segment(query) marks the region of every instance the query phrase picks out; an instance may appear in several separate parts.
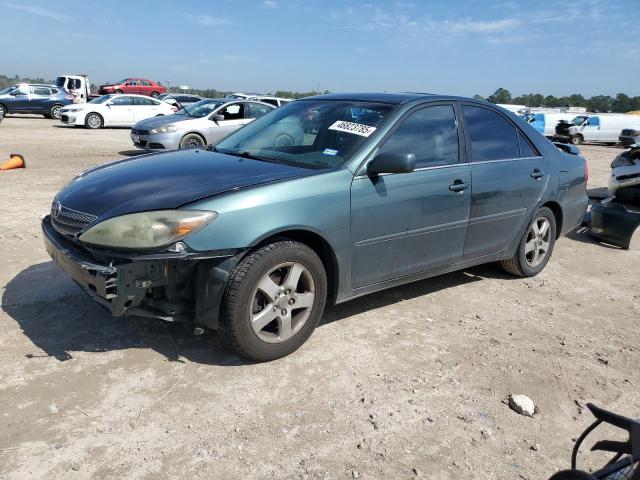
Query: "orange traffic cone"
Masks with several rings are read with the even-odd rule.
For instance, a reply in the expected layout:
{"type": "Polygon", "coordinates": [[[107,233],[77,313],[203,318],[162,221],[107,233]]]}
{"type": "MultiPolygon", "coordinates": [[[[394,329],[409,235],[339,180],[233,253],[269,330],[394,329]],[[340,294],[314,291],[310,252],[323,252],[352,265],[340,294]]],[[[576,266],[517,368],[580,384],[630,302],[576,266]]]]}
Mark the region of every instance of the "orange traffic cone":
{"type": "Polygon", "coordinates": [[[22,168],[26,168],[26,164],[23,157],[18,154],[10,154],[10,159],[1,165],[0,166],[0,170],[6,170],[22,168]]]}

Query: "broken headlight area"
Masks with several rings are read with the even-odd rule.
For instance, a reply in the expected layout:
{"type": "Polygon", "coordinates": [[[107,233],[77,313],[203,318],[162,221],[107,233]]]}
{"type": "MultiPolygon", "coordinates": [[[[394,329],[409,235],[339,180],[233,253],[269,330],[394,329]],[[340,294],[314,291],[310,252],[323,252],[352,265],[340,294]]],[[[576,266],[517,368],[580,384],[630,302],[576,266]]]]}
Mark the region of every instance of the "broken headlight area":
{"type": "Polygon", "coordinates": [[[42,225],[46,250],[55,262],[95,301],[115,316],[138,316],[176,322],[192,322],[198,326],[217,329],[220,300],[229,273],[241,256],[241,252],[233,251],[191,252],[182,248],[175,248],[152,254],[117,254],[85,248],[56,232],[48,216],[43,219],[42,225]]]}

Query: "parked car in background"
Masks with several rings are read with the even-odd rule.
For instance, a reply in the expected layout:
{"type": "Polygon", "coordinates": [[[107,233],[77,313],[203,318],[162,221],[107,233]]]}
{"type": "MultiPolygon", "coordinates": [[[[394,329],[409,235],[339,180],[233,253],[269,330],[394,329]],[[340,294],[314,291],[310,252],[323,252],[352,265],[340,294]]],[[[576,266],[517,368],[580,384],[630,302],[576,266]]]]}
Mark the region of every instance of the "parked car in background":
{"type": "Polygon", "coordinates": [[[621,144],[627,147],[634,145],[640,144],[640,117],[637,117],[638,119],[634,127],[628,128],[623,129],[620,133],[619,140],[621,144]]]}
{"type": "Polygon", "coordinates": [[[160,118],[150,118],[134,125],[131,132],[132,141],[137,148],[149,150],[165,150],[183,148],[197,148],[213,143],[250,122],[272,111],[276,107],[263,103],[225,98],[227,99],[205,99],[199,102],[189,105],[172,115],[160,118]]]}
{"type": "Polygon", "coordinates": [[[61,108],[72,103],[74,97],[64,90],[53,85],[35,84],[18,84],[0,91],[0,110],[4,116],[8,113],[37,114],[41,114],[48,118],[59,119],[61,108]]]}
{"type": "Polygon", "coordinates": [[[167,92],[167,88],[152,80],[140,78],[128,78],[119,82],[100,85],[98,93],[101,95],[106,94],[124,93],[145,95],[155,97],[167,92]]]}
{"type": "Polygon", "coordinates": [[[146,118],[173,114],[173,109],[170,104],[161,102],[155,99],[140,95],[103,95],[87,103],[68,106],[60,111],[60,120],[66,124],[86,127],[92,129],[114,126],[129,127],[137,122],[146,118]]]}
{"type": "Polygon", "coordinates": [[[638,117],[633,115],[617,114],[585,114],[574,117],[571,122],[561,122],[556,128],[556,139],[578,145],[584,143],[609,143],[614,144],[619,142],[622,129],[628,129],[636,127],[640,123],[638,117]]]}
{"type": "Polygon", "coordinates": [[[250,96],[245,99],[252,100],[270,104],[276,107],[279,107],[286,104],[291,102],[293,99],[277,97],[269,96],[256,95],[254,96],[250,96]]]}
{"type": "Polygon", "coordinates": [[[260,95],[261,94],[255,93],[247,93],[237,92],[228,95],[224,98],[231,99],[247,99],[247,98],[260,95]]]}
{"type": "Polygon", "coordinates": [[[204,98],[196,95],[186,94],[180,94],[164,93],[166,94],[159,95],[156,99],[163,102],[168,103],[175,107],[175,111],[179,110],[188,105],[199,102],[204,98]]]}
{"type": "Polygon", "coordinates": [[[524,119],[529,122],[531,126],[546,137],[551,138],[556,135],[556,127],[560,121],[570,122],[575,117],[575,113],[556,113],[558,112],[548,113],[544,113],[537,113],[527,114],[528,118],[524,119]]]}
{"type": "Polygon", "coordinates": [[[282,357],[296,350],[309,338],[322,316],[326,302],[338,303],[383,289],[483,263],[500,261],[505,271],[528,278],[541,272],[551,257],[556,239],[580,225],[586,206],[586,160],[575,153],[564,153],[516,116],[487,103],[459,97],[415,94],[353,94],[312,97],[281,106],[208,148],[141,156],[94,168],[68,183],[54,198],[51,213],[42,222],[46,251],[73,279],[114,316],[131,315],[192,322],[196,327],[220,330],[222,338],[241,355],[261,361],[282,357]],[[292,143],[278,141],[285,135],[292,143]]]}

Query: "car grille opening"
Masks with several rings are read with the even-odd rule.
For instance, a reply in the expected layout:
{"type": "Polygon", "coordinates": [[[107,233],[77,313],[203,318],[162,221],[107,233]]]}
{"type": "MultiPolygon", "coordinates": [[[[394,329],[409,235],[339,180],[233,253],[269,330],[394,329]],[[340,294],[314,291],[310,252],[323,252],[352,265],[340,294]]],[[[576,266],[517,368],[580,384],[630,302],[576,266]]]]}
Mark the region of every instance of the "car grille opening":
{"type": "Polygon", "coordinates": [[[137,135],[147,135],[150,133],[146,130],[138,129],[133,128],[131,131],[132,134],[137,135]]]}
{"type": "Polygon", "coordinates": [[[73,236],[79,233],[89,224],[96,220],[96,216],[68,208],[61,205],[57,209],[57,205],[55,202],[51,211],[51,223],[54,229],[59,233],[68,236],[73,236]]]}
{"type": "Polygon", "coordinates": [[[64,123],[65,122],[69,121],[69,116],[67,115],[61,115],[61,119],[64,123]]]}

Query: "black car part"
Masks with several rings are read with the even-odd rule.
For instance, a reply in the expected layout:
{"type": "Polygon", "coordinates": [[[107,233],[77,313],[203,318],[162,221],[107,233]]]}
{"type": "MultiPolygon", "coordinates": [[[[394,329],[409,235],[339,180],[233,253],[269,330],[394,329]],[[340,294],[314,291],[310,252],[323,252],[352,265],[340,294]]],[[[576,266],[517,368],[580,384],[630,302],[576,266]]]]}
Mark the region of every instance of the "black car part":
{"type": "Polygon", "coordinates": [[[549,480],[640,480],[640,421],[630,419],[603,409],[590,403],[586,405],[597,420],[587,428],[576,441],[571,458],[571,469],[559,472],[552,476],[549,480]],[[602,468],[590,474],[583,471],[577,470],[577,455],[581,445],[589,434],[603,423],[608,424],[626,431],[629,435],[628,440],[624,442],[607,440],[598,441],[592,446],[591,451],[601,451],[614,453],[613,458],[602,468]]]}

